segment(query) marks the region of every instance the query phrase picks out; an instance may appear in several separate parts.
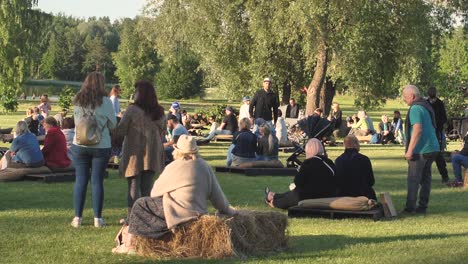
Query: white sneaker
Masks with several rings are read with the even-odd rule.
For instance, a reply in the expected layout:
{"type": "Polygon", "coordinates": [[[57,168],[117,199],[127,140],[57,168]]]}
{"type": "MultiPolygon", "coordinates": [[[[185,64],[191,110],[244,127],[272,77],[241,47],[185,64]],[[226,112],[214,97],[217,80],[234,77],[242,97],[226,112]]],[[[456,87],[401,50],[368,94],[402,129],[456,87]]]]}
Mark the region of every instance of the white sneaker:
{"type": "Polygon", "coordinates": [[[76,228],[79,228],[80,227],[82,222],[82,218],[80,217],[74,217],[71,223],[71,227],[72,226],[76,228]]]}
{"type": "Polygon", "coordinates": [[[94,226],[98,228],[105,227],[105,224],[102,218],[94,218],[94,226]]]}

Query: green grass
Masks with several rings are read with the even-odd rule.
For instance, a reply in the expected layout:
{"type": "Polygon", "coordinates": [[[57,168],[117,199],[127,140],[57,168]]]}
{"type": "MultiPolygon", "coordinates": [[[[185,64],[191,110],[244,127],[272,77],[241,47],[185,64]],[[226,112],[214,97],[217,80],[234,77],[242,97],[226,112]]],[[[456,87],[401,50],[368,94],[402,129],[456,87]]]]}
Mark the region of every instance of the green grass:
{"type": "MultiPolygon", "coordinates": [[[[433,176],[433,186],[428,215],[401,218],[391,221],[381,221],[363,220],[291,219],[289,222],[290,248],[285,252],[243,259],[229,259],[221,261],[193,260],[173,260],[157,261],[163,263],[241,263],[400,263],[466,263],[468,258],[468,221],[467,192],[461,189],[450,189],[440,184],[440,177],[434,165],[433,176]]],[[[30,182],[0,183],[0,231],[2,238],[0,245],[0,263],[153,263],[152,259],[124,256],[114,256],[110,252],[114,245],[113,240],[119,228],[118,220],[126,214],[126,182],[117,175],[116,171],[111,171],[109,178],[105,180],[105,205],[103,216],[109,226],[103,229],[95,229],[92,225],[91,197],[89,191],[84,214],[84,227],[77,230],[69,225],[73,215],[72,192],[74,183],[45,184],[30,182]]],[[[404,149],[400,146],[363,145],[361,152],[371,158],[376,178],[376,192],[389,191],[398,210],[403,208],[406,192],[406,174],[407,166],[403,156],[404,149]]],[[[234,206],[245,209],[283,211],[267,208],[263,201],[263,187],[269,186],[276,191],[286,191],[292,177],[248,177],[234,174],[216,173],[227,197],[234,206]]],[[[227,143],[212,143],[201,148],[201,154],[213,166],[224,165],[227,143]]],[[[376,117],[383,112],[391,112],[395,109],[406,110],[399,102],[393,101],[382,110],[369,114],[376,117]]],[[[5,126],[13,124],[23,116],[18,115],[0,115],[1,125],[5,126]]],[[[342,104],[346,115],[351,112],[352,107],[349,99],[342,97],[338,99],[342,104]]],[[[329,157],[335,159],[342,151],[342,147],[328,147],[329,157]]],[[[453,150],[459,147],[459,143],[450,143],[449,149],[453,150]]],[[[288,154],[281,153],[280,157],[284,162],[288,154]]],[[[452,172],[450,167],[449,171],[452,178],[452,172]]]]}

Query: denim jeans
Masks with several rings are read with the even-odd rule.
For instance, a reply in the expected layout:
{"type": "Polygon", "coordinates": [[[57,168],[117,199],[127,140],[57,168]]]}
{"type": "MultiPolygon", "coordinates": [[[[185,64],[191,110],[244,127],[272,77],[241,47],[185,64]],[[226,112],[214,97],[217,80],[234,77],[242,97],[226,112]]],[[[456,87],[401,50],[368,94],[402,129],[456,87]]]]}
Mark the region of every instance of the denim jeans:
{"type": "Polygon", "coordinates": [[[233,144],[231,144],[228,149],[227,151],[227,155],[226,166],[229,167],[231,166],[232,162],[232,150],[234,149],[235,145],[233,144]]]}
{"type": "Polygon", "coordinates": [[[217,135],[230,135],[233,133],[229,130],[216,130],[218,129],[215,130],[211,132],[210,133],[206,138],[203,139],[208,140],[214,139],[213,138],[217,135]]]}
{"type": "Polygon", "coordinates": [[[102,213],[104,194],[103,180],[111,150],[110,148],[89,148],[72,145],[72,149],[74,153],[74,163],[76,175],[74,190],[74,200],[75,216],[82,217],[86,196],[88,182],[91,180],[91,185],[93,205],[94,217],[98,218],[102,218],[102,213]]]}
{"type": "Polygon", "coordinates": [[[464,156],[460,154],[454,154],[452,158],[452,164],[454,175],[456,179],[456,181],[461,182],[463,181],[462,170],[462,166],[466,169],[468,169],[468,156],[464,156]]]}
{"type": "Polygon", "coordinates": [[[406,210],[409,211],[414,211],[416,208],[418,192],[419,190],[419,202],[418,207],[422,209],[427,209],[428,205],[431,188],[431,182],[432,178],[431,171],[431,167],[435,157],[438,152],[427,154],[415,154],[413,160],[408,161],[407,191],[406,210]]]}

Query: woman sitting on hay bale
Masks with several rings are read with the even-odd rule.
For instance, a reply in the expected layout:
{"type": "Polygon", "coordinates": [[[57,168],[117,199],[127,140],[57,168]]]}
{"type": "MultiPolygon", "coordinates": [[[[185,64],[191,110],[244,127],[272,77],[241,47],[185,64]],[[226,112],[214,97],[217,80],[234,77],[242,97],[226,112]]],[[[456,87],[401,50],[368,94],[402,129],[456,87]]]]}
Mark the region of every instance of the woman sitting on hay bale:
{"type": "Polygon", "coordinates": [[[135,249],[136,236],[154,239],[162,239],[175,228],[184,223],[198,218],[207,213],[208,206],[207,199],[209,199],[214,206],[221,214],[232,215],[238,214],[236,210],[230,207],[228,202],[210,166],[199,155],[195,139],[190,136],[182,135],[174,148],[174,161],[167,166],[154,184],[151,193],[151,197],[144,197],[137,200],[132,209],[129,220],[129,234],[124,243],[113,249],[113,253],[117,253],[124,254],[133,253],[135,249]]]}
{"type": "Polygon", "coordinates": [[[14,139],[11,145],[9,150],[6,152],[1,161],[1,169],[12,168],[22,168],[29,167],[33,168],[40,167],[44,165],[44,158],[42,153],[36,136],[29,131],[27,123],[24,121],[19,121],[16,126],[14,134],[14,139]]]}
{"type": "Polygon", "coordinates": [[[268,186],[265,191],[266,196],[265,201],[269,206],[284,209],[297,205],[301,200],[319,198],[334,197],[337,192],[335,181],[335,173],[336,171],[334,163],[325,154],[324,148],[321,142],[317,138],[312,138],[307,143],[305,148],[306,158],[302,164],[298,173],[294,178],[294,182],[290,187],[291,191],[275,194],[274,192],[270,192],[268,186]]]}

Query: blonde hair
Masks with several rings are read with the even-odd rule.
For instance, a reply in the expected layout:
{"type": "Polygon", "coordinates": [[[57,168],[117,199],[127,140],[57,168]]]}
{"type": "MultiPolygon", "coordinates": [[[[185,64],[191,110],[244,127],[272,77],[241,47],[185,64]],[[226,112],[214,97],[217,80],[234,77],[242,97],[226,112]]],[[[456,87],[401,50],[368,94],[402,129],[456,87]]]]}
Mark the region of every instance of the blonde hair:
{"type": "Polygon", "coordinates": [[[349,135],[344,138],[344,145],[345,149],[355,149],[359,151],[360,150],[360,146],[359,141],[356,136],[352,135],[349,135]]]}
{"type": "Polygon", "coordinates": [[[318,139],[314,138],[310,139],[309,139],[305,147],[306,157],[306,159],[310,158],[317,155],[323,155],[324,153],[324,149],[323,145],[318,139]]]}
{"type": "Polygon", "coordinates": [[[174,160],[195,160],[199,158],[200,158],[200,156],[198,152],[194,153],[185,153],[180,151],[176,149],[174,149],[173,154],[172,152],[174,160]]]}
{"type": "Polygon", "coordinates": [[[29,131],[27,123],[24,121],[19,121],[16,126],[15,129],[15,135],[18,136],[22,135],[23,134],[31,132],[29,131]]]}
{"type": "Polygon", "coordinates": [[[247,130],[251,128],[251,123],[249,118],[242,118],[239,122],[239,130],[243,130],[247,129],[247,130]]]}

